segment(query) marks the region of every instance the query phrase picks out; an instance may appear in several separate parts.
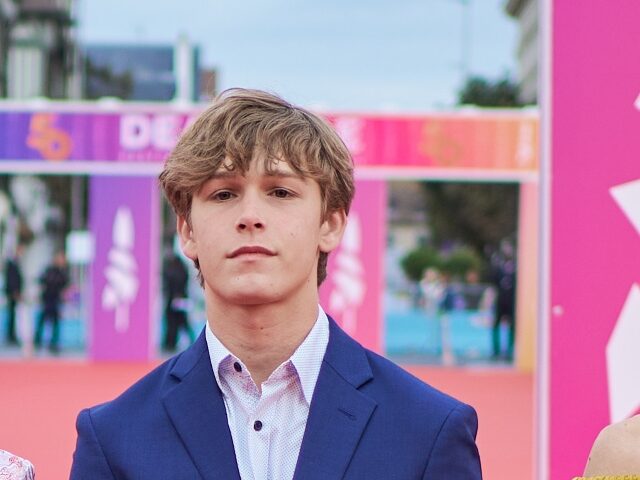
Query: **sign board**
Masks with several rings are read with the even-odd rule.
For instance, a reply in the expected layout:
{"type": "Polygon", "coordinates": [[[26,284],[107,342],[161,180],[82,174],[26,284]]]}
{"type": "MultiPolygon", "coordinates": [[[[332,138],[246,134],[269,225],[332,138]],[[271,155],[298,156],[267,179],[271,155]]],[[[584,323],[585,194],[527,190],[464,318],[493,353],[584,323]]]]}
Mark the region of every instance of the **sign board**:
{"type": "MultiPolygon", "coordinates": [[[[159,293],[153,282],[157,281],[158,201],[155,179],[167,155],[173,148],[181,131],[190,125],[204,106],[179,108],[170,104],[159,105],[41,102],[37,104],[0,102],[0,172],[10,172],[87,174],[92,176],[90,184],[90,229],[95,242],[95,258],[92,264],[92,315],[90,321],[90,357],[98,359],[144,359],[150,356],[154,337],[149,321],[157,322],[158,312],[153,313],[153,304],[159,293]]],[[[383,317],[381,302],[384,287],[384,257],[387,202],[385,178],[427,178],[496,181],[536,181],[538,165],[538,123],[536,111],[469,111],[408,116],[324,113],[352,153],[356,166],[357,192],[344,242],[330,257],[329,275],[321,291],[322,303],[343,327],[370,349],[382,351],[383,317]]]]}
{"type": "Polygon", "coordinates": [[[621,0],[614,5],[606,0],[591,0],[587,2],[554,1],[552,10],[551,131],[551,290],[549,318],[550,348],[549,418],[541,420],[548,422],[549,473],[552,480],[570,478],[581,475],[596,434],[607,424],[627,418],[640,410],[640,385],[638,347],[640,343],[640,99],[640,63],[636,52],[640,41],[640,3],[635,0],[621,0]]]}
{"type": "Polygon", "coordinates": [[[340,246],[329,256],[328,275],[320,290],[320,299],[323,306],[346,331],[366,347],[378,352],[382,351],[383,324],[382,305],[384,289],[383,254],[386,244],[386,218],[387,205],[386,182],[376,180],[356,181],[356,194],[349,215],[348,223],[340,246]]]}
{"type": "MultiPolygon", "coordinates": [[[[538,165],[538,123],[536,114],[518,111],[437,114],[411,117],[366,115],[330,114],[324,115],[334,126],[349,148],[359,169],[378,171],[383,176],[394,170],[413,172],[417,169],[450,170],[467,174],[474,171],[485,171],[494,175],[513,174],[536,174],[538,165]]],[[[103,112],[98,106],[89,104],[60,106],[56,104],[44,110],[30,111],[18,105],[4,111],[0,102],[0,167],[29,168],[46,167],[47,171],[88,173],[105,172],[105,163],[114,172],[125,162],[139,172],[157,172],[161,163],[174,146],[181,131],[193,121],[202,110],[178,111],[167,108],[127,108],[120,111],[103,112]]]]}
{"type": "Polygon", "coordinates": [[[92,309],[89,348],[89,357],[98,360],[146,360],[153,356],[154,347],[153,343],[154,337],[152,326],[156,324],[155,300],[158,294],[159,260],[159,200],[156,179],[141,177],[136,178],[99,176],[91,178],[90,189],[90,227],[96,243],[96,256],[91,268],[92,290],[92,309]]]}

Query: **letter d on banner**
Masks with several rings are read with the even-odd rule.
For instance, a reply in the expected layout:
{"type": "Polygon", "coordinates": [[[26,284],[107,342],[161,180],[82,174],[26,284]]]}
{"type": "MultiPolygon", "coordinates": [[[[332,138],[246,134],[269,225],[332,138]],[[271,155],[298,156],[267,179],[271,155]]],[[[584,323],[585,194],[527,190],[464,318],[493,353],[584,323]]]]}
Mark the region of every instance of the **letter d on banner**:
{"type": "Polygon", "coordinates": [[[90,227],[96,240],[96,253],[92,271],[92,310],[90,334],[90,358],[98,360],[145,360],[151,358],[153,349],[151,322],[155,321],[153,305],[157,294],[158,254],[157,245],[159,222],[159,200],[155,178],[105,177],[93,177],[90,183],[90,227]]]}

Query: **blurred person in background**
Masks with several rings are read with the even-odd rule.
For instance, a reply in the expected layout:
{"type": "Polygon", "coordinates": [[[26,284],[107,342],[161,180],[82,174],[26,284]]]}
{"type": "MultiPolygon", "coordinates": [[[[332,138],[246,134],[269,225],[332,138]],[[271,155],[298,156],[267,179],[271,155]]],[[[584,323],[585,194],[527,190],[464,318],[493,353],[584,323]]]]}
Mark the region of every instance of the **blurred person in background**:
{"type": "Polygon", "coordinates": [[[492,282],[496,288],[495,312],[492,331],[493,349],[493,359],[504,358],[508,360],[513,360],[515,337],[515,307],[516,267],[513,244],[508,240],[503,240],[500,245],[500,249],[491,258],[492,282]],[[503,352],[501,337],[501,325],[505,322],[508,328],[508,335],[506,348],[503,352]]]}
{"type": "Polygon", "coordinates": [[[183,329],[188,336],[191,344],[195,341],[195,337],[188,320],[188,288],[189,276],[187,268],[179,257],[171,251],[165,260],[163,267],[163,289],[165,300],[165,334],[162,346],[164,351],[171,352],[175,351],[177,345],[179,332],[183,329]]]}
{"type": "Polygon", "coordinates": [[[5,266],[5,286],[7,322],[6,337],[7,344],[17,346],[20,344],[16,331],[16,307],[21,298],[23,286],[23,278],[19,262],[24,250],[23,245],[18,245],[15,250],[15,253],[7,259],[5,266]]]}
{"type": "Polygon", "coordinates": [[[47,267],[39,279],[41,290],[41,311],[38,320],[34,338],[34,347],[39,348],[42,343],[42,339],[45,323],[51,323],[51,334],[49,346],[49,350],[53,353],[59,353],[60,313],[64,292],[69,282],[69,277],[66,262],[66,258],[63,252],[57,252],[54,257],[53,263],[47,267]]]}
{"type": "Polygon", "coordinates": [[[436,315],[438,312],[439,306],[443,296],[445,287],[441,280],[440,274],[437,269],[431,267],[426,269],[420,282],[420,286],[422,294],[422,299],[425,310],[428,315],[436,315]]]}
{"type": "Polygon", "coordinates": [[[471,268],[465,275],[465,283],[463,288],[464,304],[465,309],[470,310],[479,310],[481,307],[483,298],[486,293],[486,286],[480,283],[480,276],[477,270],[471,268]]]}

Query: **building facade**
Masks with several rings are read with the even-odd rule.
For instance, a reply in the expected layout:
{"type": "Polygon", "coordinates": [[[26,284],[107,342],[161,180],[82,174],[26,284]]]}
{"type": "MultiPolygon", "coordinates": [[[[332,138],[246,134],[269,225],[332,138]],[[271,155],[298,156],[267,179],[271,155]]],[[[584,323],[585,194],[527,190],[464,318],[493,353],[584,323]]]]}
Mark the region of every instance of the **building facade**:
{"type": "Polygon", "coordinates": [[[73,11],[73,0],[0,0],[0,96],[15,99],[27,99],[37,97],[46,97],[55,99],[80,97],[73,11]]]}
{"type": "Polygon", "coordinates": [[[517,54],[518,60],[518,78],[520,90],[520,101],[527,104],[536,104],[538,97],[538,79],[539,51],[538,47],[539,41],[539,0],[509,0],[506,4],[505,9],[507,13],[518,21],[519,25],[519,38],[517,54]]]}
{"type": "MultiPolygon", "coordinates": [[[[186,102],[196,102],[200,100],[202,72],[200,68],[199,48],[191,44],[182,36],[175,44],[155,45],[116,44],[88,45],[83,48],[84,82],[84,98],[93,99],[108,97],[131,101],[147,101],[162,102],[176,100],[186,102]]],[[[211,88],[211,79],[206,77],[207,87],[211,88]]]]}

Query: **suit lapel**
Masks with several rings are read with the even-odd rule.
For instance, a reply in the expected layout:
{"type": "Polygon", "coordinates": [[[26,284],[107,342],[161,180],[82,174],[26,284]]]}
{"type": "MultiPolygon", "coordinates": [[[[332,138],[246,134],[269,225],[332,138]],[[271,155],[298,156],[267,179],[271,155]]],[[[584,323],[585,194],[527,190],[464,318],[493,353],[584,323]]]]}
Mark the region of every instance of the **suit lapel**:
{"type": "Polygon", "coordinates": [[[172,369],[171,374],[178,382],[163,398],[165,408],[185,447],[204,480],[240,480],[233,443],[229,429],[225,408],[221,392],[214,377],[203,332],[195,344],[181,355],[172,369]]]}
{"type": "Polygon", "coordinates": [[[348,336],[330,318],[330,339],[314,392],[294,478],[303,480],[324,479],[339,479],[343,477],[371,415],[377,406],[375,402],[357,389],[373,377],[363,348],[348,336]]]}

